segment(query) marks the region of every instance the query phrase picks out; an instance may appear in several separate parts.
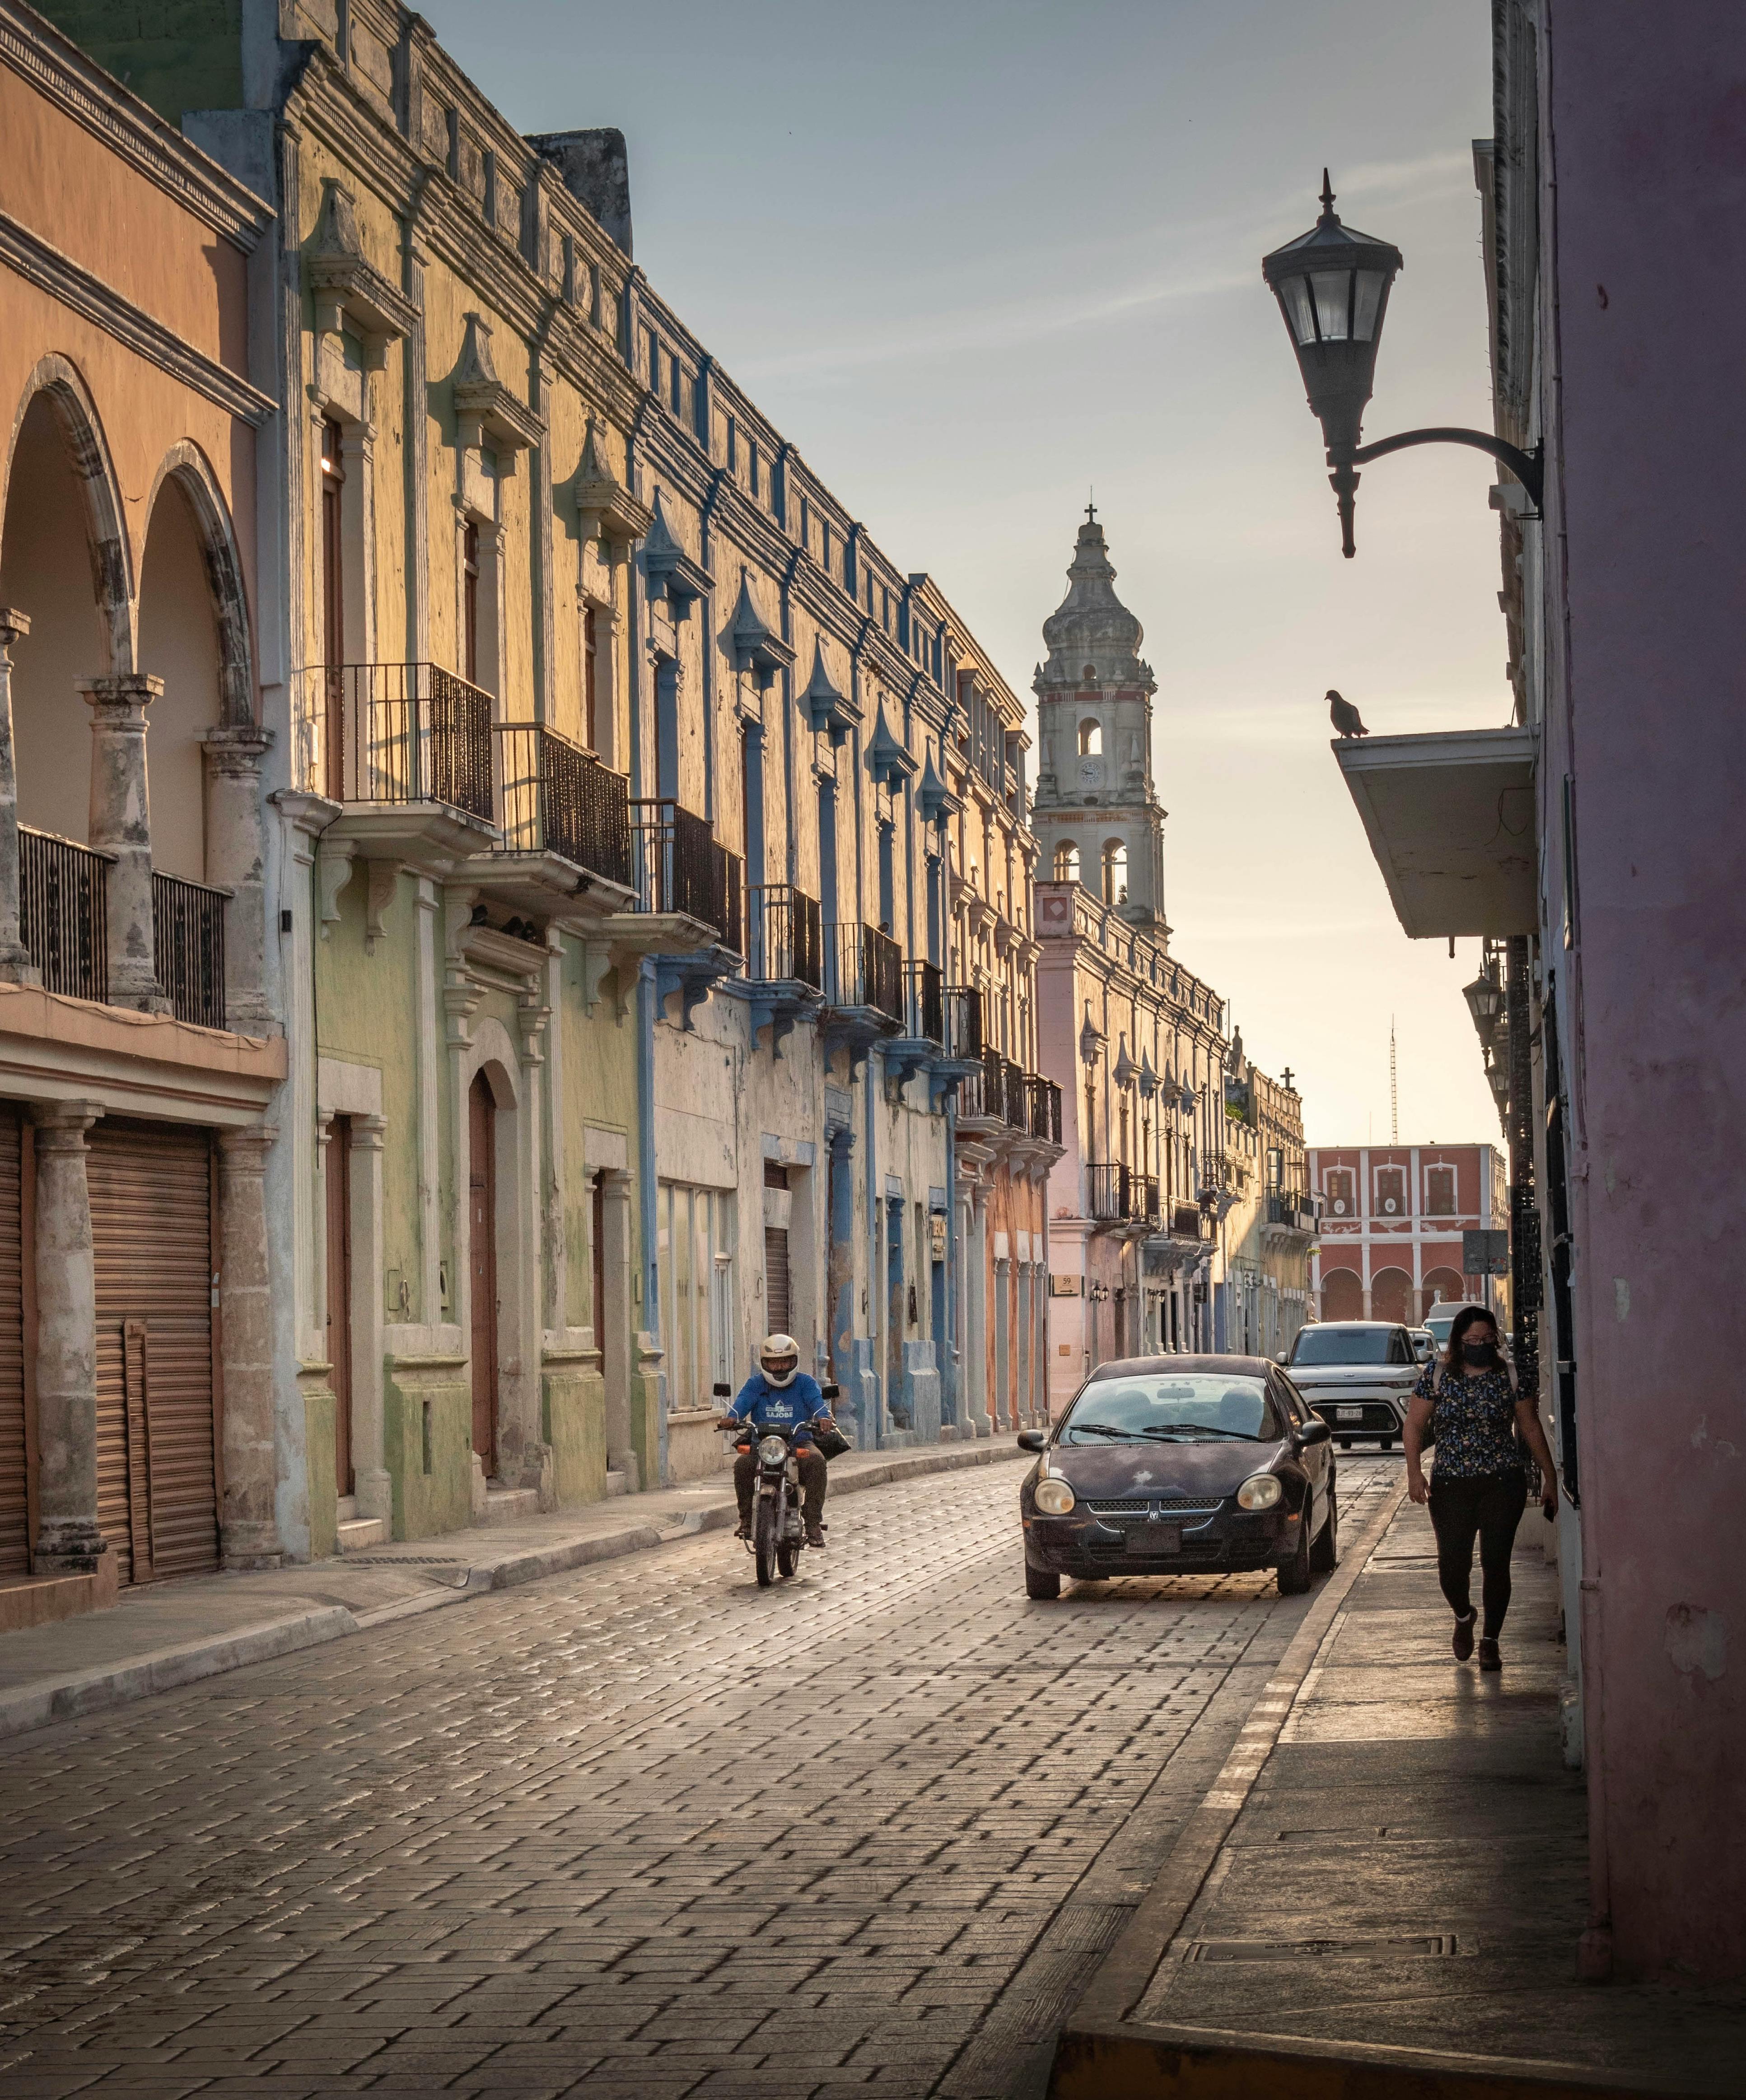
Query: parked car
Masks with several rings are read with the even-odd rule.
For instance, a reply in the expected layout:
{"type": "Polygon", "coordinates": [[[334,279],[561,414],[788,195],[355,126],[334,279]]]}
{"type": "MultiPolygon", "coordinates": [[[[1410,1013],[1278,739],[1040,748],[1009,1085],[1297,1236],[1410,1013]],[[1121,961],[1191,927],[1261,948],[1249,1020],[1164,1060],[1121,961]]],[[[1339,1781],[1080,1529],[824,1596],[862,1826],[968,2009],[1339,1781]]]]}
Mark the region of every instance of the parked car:
{"type": "Polygon", "coordinates": [[[1470,1301],[1439,1301],[1430,1308],[1425,1318],[1425,1326],[1431,1334],[1437,1352],[1440,1354],[1447,1349],[1450,1332],[1455,1319],[1470,1301]]]}
{"type": "Polygon", "coordinates": [[[1342,1449],[1350,1449],[1355,1440],[1377,1441],[1387,1451],[1403,1433],[1408,1399],[1422,1367],[1409,1330],[1403,1325],[1381,1321],[1342,1321],[1300,1330],[1283,1361],[1304,1399],[1328,1426],[1342,1449]]]}
{"type": "Polygon", "coordinates": [[[1434,1335],[1429,1328],[1422,1326],[1408,1330],[1418,1361],[1421,1366],[1430,1361],[1438,1351],[1434,1335]]]}
{"type": "Polygon", "coordinates": [[[1034,1599],[1058,1598],[1063,1579],[1275,1568],[1281,1593],[1297,1594],[1338,1562],[1336,1470],[1328,1433],[1280,1368],[1262,1358],[1225,1355],[1165,1357],[1116,1361],[1098,1367],[1052,1429],[1020,1433],[1019,1445],[1040,1456],[1020,1489],[1027,1592],[1034,1599]]]}

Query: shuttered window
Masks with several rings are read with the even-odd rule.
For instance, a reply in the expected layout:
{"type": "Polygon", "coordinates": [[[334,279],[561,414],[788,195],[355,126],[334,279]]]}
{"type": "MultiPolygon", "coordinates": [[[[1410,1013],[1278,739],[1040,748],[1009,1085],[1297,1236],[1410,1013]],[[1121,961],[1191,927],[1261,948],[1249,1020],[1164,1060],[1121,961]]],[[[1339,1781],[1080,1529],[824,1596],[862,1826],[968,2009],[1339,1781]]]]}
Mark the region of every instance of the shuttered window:
{"type": "Polygon", "coordinates": [[[16,1110],[0,1110],[0,1577],[29,1573],[22,1289],[21,1120],[16,1110]]]}
{"type": "Polygon", "coordinates": [[[212,1330],[211,1143],[206,1132],[104,1119],[94,1126],[86,1141],[95,1280],[99,1520],[126,1582],[210,1571],[218,1565],[212,1330]]]}
{"type": "Polygon", "coordinates": [[[785,1335],[790,1332],[790,1292],[788,1231],[767,1226],[764,1234],[767,1333],[785,1335]]]}

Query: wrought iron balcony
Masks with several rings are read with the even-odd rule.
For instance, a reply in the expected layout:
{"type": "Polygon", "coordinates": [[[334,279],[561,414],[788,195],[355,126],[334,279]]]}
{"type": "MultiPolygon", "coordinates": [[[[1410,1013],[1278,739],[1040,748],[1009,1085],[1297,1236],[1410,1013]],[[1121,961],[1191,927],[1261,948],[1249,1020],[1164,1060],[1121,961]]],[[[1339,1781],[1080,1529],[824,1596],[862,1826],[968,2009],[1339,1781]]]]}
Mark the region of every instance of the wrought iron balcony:
{"type": "Polygon", "coordinates": [[[984,1048],[983,1005],[981,990],[970,986],[949,985],[943,989],[944,1048],[948,1057],[961,1062],[980,1059],[984,1048]]]}
{"type": "Polygon", "coordinates": [[[1062,1111],[1061,1090],[1056,1083],[1034,1073],[1026,1076],[1030,1136],[1058,1145],[1061,1142],[1062,1111]]]}
{"type": "Polygon", "coordinates": [[[1135,1216],[1134,1178],[1128,1166],[1123,1162],[1087,1163],[1087,1215],[1093,1219],[1109,1222],[1125,1221],[1135,1216]]]}
{"type": "Polygon", "coordinates": [[[895,940],[873,928],[860,922],[839,922],[828,929],[825,946],[825,991],[828,1002],[835,1009],[871,1009],[902,1026],[905,1018],[901,950],[895,940]]]}
{"type": "Polygon", "coordinates": [[[745,938],[744,861],[714,840],[708,823],[670,798],[643,798],[630,801],[634,885],[643,908],[651,912],[688,915],[713,930],[721,945],[743,955],[745,938]]]}
{"type": "Polygon", "coordinates": [[[316,776],[312,784],[334,801],[362,805],[442,804],[493,823],[492,700],[488,694],[440,666],[428,663],[329,665],[320,673],[320,720],[313,742],[316,776]]]}
{"type": "Polygon", "coordinates": [[[1206,1237],[1206,1214],[1196,1204],[1178,1202],[1172,1207],[1168,1228],[1173,1237],[1200,1240],[1206,1237]]]}
{"type": "Polygon", "coordinates": [[[755,981],[774,983],[798,982],[818,991],[824,989],[823,931],[820,902],[794,886],[753,885],[749,892],[747,976],[755,981]]]}
{"type": "Polygon", "coordinates": [[[219,1030],[226,1027],[224,924],[228,893],[166,874],[152,873],[154,964],[158,980],[177,1019],[192,1025],[219,1030]]]}
{"type": "Polygon", "coordinates": [[[1270,1189],[1267,1198],[1268,1224],[1306,1233],[1314,1233],[1316,1223],[1312,1198],[1301,1190],[1270,1189]]]}
{"type": "Polygon", "coordinates": [[[939,966],[927,960],[915,960],[903,964],[908,1031],[912,1039],[944,1047],[945,1032],[943,977],[939,966]]]}
{"type": "Polygon", "coordinates": [[[1156,1224],[1160,1217],[1160,1185],[1156,1176],[1134,1173],[1129,1178],[1134,1207],[1133,1215],[1156,1224]]]}
{"type": "Polygon", "coordinates": [[[1029,1124],[1029,1105],[1027,1074],[1013,1061],[1003,1057],[1001,1061],[1004,1120],[1010,1127],[1021,1132],[1028,1131],[1029,1124]]]}
{"type": "Polygon", "coordinates": [[[553,854],[613,884],[629,889],[632,883],[632,857],[627,781],[595,757],[548,727],[531,724],[497,725],[502,842],[497,851],[518,854],[553,854]]]}
{"type": "Polygon", "coordinates": [[[106,879],[109,856],[21,825],[19,828],[21,941],[40,973],[46,990],[101,1003],[108,998],[106,879]]]}

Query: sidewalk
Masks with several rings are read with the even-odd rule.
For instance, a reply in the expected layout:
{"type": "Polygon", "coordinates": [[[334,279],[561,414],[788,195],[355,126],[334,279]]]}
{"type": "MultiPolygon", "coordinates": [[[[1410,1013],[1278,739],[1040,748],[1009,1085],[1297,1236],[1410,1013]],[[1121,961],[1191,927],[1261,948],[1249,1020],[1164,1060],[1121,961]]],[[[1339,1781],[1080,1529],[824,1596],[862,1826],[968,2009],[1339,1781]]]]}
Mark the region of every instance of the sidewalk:
{"type": "MultiPolygon", "coordinates": [[[[525,1520],[373,1547],[363,1553],[269,1572],[192,1577],[125,1590],[115,1608],[0,1636],[0,1738],[86,1714],[242,1665],[357,1633],[390,1620],[463,1604],[475,1597],[600,1560],[658,1548],[705,1531],[733,1528],[736,1515],[730,1476],[525,1520]]],[[[830,1464],[830,1500],[896,1481],[1023,1457],[1010,1436],[999,1436],[990,1441],[842,1456],[830,1464]]]]}
{"type": "Polygon", "coordinates": [[[1378,1536],[1349,1542],[1347,1561],[1324,1586],[1200,1811],[1065,2026],[1049,2085],[1051,2096],[1315,2096],[1319,2100],[1399,2100],[1399,2096],[1739,2093],[1746,2088],[1746,1992],[1579,1983],[1575,1965],[1588,1899],[1585,1781],[1561,1760],[1558,1702],[1563,1673],[1556,1573],[1544,1558],[1545,1527],[1532,1504],[1518,1534],[1501,1676],[1453,1662],[1427,1512],[1401,1499],[1378,1536]]]}

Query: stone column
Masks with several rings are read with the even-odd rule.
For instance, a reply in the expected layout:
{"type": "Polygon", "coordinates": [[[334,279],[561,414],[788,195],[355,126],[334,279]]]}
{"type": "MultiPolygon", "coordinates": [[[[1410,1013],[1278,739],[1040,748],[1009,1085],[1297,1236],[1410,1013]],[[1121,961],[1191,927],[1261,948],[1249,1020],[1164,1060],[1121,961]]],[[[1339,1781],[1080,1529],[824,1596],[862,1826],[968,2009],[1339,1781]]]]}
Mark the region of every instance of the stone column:
{"type": "Polygon", "coordinates": [[[278,1136],[275,1127],[257,1125],[220,1132],[219,1229],[222,1322],[223,1489],[220,1519],[222,1557],[226,1568],[274,1568],[284,1560],[276,1520],[277,1473],[270,1268],[264,1186],[267,1157],[278,1136]]]}
{"type": "Polygon", "coordinates": [[[97,1516],[95,1275],[85,1133],[102,1111],[93,1103],[73,1101],[38,1105],[33,1110],[35,1161],[34,1225],[37,1312],[36,1378],[39,1455],[38,1523],[32,1568],[38,1575],[94,1572],[106,1547],[97,1516]]]}
{"type": "Polygon", "coordinates": [[[259,768],[261,758],[272,742],[272,734],[251,724],[210,729],[202,738],[206,768],[206,879],[209,884],[232,892],[225,915],[225,1025],[235,1033],[265,1034],[272,1020],[266,982],[265,845],[259,768]]]}
{"type": "Polygon", "coordinates": [[[612,1299],[610,1319],[601,1305],[591,1306],[595,1344],[600,1352],[605,1390],[605,1432],[608,1470],[623,1472],[628,1491],[635,1492],[643,1485],[633,1440],[630,1409],[631,1259],[630,1206],[634,1178],[627,1169],[602,1169],[603,1244],[600,1253],[605,1291],[612,1299]]]}
{"type": "Polygon", "coordinates": [[[40,973],[22,944],[20,920],[20,881],[14,736],[11,690],[12,643],[29,634],[31,622],[24,614],[11,607],[0,607],[0,981],[20,985],[40,984],[40,973]]]}
{"type": "Polygon", "coordinates": [[[106,882],[109,1004],[147,1012],[165,1012],[169,1008],[156,973],[150,823],[145,744],[147,707],[163,690],[163,680],[146,673],[79,680],[78,685],[92,711],[93,746],[90,787],[89,845],[113,857],[106,882]]]}

